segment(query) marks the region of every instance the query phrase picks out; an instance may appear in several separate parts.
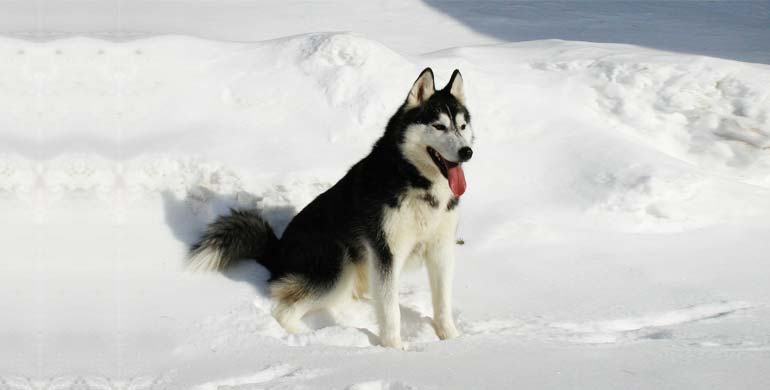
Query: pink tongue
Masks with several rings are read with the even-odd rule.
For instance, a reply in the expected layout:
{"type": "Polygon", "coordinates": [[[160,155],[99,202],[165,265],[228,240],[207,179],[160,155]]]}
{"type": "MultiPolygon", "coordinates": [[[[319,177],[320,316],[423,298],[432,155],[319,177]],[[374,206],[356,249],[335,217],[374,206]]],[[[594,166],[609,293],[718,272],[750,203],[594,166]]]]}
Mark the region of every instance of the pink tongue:
{"type": "Polygon", "coordinates": [[[450,188],[455,196],[460,196],[465,192],[466,188],[466,182],[463,171],[460,164],[455,165],[457,166],[451,168],[447,168],[448,174],[448,180],[450,188]]]}

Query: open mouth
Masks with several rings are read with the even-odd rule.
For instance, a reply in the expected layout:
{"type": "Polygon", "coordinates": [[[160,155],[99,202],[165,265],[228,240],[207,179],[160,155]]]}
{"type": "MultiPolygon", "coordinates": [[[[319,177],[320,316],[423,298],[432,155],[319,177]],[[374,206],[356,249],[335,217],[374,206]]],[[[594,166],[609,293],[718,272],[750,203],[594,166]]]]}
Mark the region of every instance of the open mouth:
{"type": "Polygon", "coordinates": [[[448,181],[449,186],[455,196],[461,196],[465,191],[466,187],[466,183],[463,170],[460,163],[450,161],[446,159],[434,149],[430,147],[427,147],[427,152],[442,174],[448,181]]]}
{"type": "Polygon", "coordinates": [[[437,151],[430,147],[427,147],[427,151],[433,161],[439,169],[444,177],[448,179],[448,170],[459,165],[458,163],[452,162],[447,160],[440,155],[437,151]]]}

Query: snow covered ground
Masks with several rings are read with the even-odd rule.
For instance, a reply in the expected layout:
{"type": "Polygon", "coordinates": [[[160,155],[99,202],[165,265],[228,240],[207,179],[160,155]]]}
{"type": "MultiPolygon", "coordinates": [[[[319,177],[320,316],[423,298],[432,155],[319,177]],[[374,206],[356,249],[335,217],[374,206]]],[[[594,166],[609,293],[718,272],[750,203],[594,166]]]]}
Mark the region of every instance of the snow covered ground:
{"type": "Polygon", "coordinates": [[[769,27],[756,21],[768,15],[768,3],[656,3],[612,5],[592,3],[502,4],[481,3],[339,2],[334,12],[315,3],[284,2],[282,7],[241,2],[34,2],[0,2],[4,38],[0,38],[0,233],[3,238],[0,278],[0,389],[507,389],[511,388],[672,389],[770,389],[770,139],[770,66],[734,60],[768,63],[769,27]],[[477,139],[474,158],[465,168],[469,187],[463,199],[454,306],[462,338],[440,343],[430,325],[430,297],[423,272],[413,274],[400,291],[406,353],[378,347],[372,307],[364,300],[332,313],[314,313],[305,319],[312,332],[290,336],[271,318],[264,267],[246,262],[222,275],[193,274],[182,271],[184,251],[208,222],[231,206],[262,208],[279,232],[300,208],[333,183],[369,149],[423,67],[431,65],[441,86],[456,67],[462,70],[477,139]],[[688,29],[722,39],[677,35],[682,20],[688,29]],[[634,30],[632,15],[655,28],[634,30]],[[609,19],[605,29],[576,30],[609,19]],[[589,43],[578,39],[636,44],[589,43]]]}

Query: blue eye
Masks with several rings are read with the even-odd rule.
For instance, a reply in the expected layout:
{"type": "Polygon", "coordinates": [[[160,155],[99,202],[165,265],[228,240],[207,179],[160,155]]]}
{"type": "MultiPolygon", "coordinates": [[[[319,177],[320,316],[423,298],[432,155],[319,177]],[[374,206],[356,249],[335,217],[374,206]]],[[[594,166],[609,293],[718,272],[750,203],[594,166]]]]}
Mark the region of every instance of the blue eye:
{"type": "Polygon", "coordinates": [[[432,126],[436,129],[438,130],[445,131],[447,130],[447,127],[445,125],[441,124],[433,124],[432,126]]]}

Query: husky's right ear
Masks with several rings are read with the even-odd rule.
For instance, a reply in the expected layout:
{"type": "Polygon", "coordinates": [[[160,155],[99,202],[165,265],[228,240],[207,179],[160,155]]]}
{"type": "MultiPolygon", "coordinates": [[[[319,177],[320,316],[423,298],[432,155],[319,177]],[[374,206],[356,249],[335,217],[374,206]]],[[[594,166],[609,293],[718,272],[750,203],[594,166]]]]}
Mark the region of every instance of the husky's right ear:
{"type": "Polygon", "coordinates": [[[425,102],[436,92],[434,82],[434,76],[431,68],[426,68],[421,73],[413,85],[406,100],[406,107],[408,108],[417,107],[425,102]]]}

